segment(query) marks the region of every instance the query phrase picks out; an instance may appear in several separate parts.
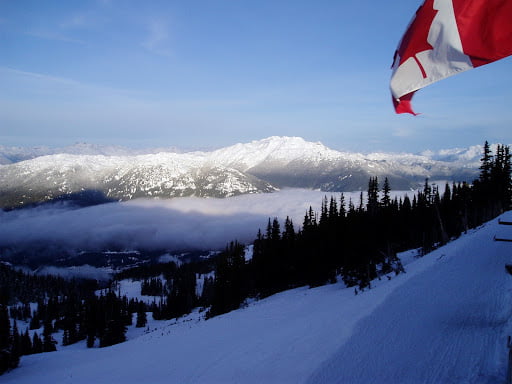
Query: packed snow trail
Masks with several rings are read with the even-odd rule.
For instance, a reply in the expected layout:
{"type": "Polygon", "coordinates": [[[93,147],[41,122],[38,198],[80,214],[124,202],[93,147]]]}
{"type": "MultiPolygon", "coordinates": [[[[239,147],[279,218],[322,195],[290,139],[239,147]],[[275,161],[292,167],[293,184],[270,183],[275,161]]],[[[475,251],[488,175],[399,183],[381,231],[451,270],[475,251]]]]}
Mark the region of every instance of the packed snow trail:
{"type": "MultiPolygon", "coordinates": [[[[20,367],[0,377],[0,384],[28,384],[153,383],[184,383],[211,384],[250,383],[283,384],[292,383],[395,384],[504,383],[506,373],[507,335],[512,333],[509,319],[512,314],[512,276],[506,273],[504,265],[512,262],[512,243],[493,242],[493,236],[512,238],[512,226],[499,226],[498,219],[405,266],[408,273],[372,282],[372,289],[354,296],[354,288],[345,289],[340,283],[312,289],[301,288],[281,293],[251,304],[245,308],[204,321],[195,313],[178,322],[172,321],[150,322],[151,332],[141,335],[129,330],[129,341],[111,347],[87,349],[84,342],[66,347],[58,346],[59,351],[22,357],[20,367]]],[[[501,217],[511,220],[512,212],[501,217]]]]}
{"type": "Polygon", "coordinates": [[[495,231],[500,231],[512,239],[512,228],[500,228],[494,221],[470,236],[465,236],[429,255],[440,260],[435,267],[410,279],[386,298],[379,307],[357,325],[351,337],[330,359],[320,366],[310,378],[309,383],[374,383],[385,384],[406,383],[417,384],[464,383],[487,384],[504,383],[506,370],[506,331],[510,329],[508,323],[512,313],[511,286],[512,277],[504,269],[505,263],[512,263],[512,244],[492,241],[495,231]]]}

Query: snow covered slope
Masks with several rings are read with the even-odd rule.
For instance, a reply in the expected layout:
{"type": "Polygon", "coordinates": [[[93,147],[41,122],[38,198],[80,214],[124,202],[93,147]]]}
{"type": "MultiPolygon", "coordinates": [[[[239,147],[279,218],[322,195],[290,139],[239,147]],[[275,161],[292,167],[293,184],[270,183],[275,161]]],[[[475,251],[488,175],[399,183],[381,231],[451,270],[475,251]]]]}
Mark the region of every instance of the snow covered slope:
{"type": "MultiPolygon", "coordinates": [[[[313,289],[301,288],[276,295],[228,314],[205,321],[197,313],[180,322],[162,322],[150,332],[113,347],[87,350],[83,345],[66,347],[57,352],[23,357],[19,368],[1,377],[0,382],[7,384],[44,383],[280,383],[343,383],[351,384],[432,383],[503,383],[506,375],[507,337],[512,331],[512,277],[505,272],[505,263],[512,263],[512,243],[493,242],[493,236],[512,238],[512,228],[501,226],[495,220],[420,259],[414,260],[406,265],[407,273],[373,282],[372,289],[355,295],[353,289],[346,289],[340,283],[313,289]]],[[[512,211],[502,217],[512,221],[512,211]]]]}

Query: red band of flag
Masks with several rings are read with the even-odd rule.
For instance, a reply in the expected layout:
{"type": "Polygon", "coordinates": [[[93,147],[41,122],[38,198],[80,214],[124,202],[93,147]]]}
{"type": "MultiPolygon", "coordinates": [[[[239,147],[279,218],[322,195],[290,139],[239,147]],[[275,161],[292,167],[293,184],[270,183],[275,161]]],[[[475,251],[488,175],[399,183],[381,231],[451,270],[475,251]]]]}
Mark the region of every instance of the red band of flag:
{"type": "Polygon", "coordinates": [[[425,0],[414,16],[396,50],[392,67],[393,71],[390,84],[395,109],[397,113],[413,113],[411,101],[415,91],[444,78],[500,59],[512,55],[512,0],[425,0]]]}

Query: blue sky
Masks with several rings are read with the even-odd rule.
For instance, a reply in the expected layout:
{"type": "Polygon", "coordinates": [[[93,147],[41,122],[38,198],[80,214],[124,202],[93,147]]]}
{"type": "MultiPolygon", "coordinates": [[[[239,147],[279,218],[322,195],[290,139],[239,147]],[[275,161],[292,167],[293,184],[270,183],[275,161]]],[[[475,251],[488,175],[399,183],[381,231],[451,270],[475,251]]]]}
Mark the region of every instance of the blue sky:
{"type": "Polygon", "coordinates": [[[419,91],[414,100],[415,110],[422,113],[419,117],[394,114],[389,91],[390,66],[395,48],[420,1],[398,0],[383,2],[352,0],[327,1],[275,0],[186,1],[78,0],[56,1],[0,0],[0,144],[26,146],[46,145],[59,146],[80,142],[122,145],[133,147],[176,146],[186,148],[211,148],[255,140],[274,135],[299,136],[340,150],[409,152],[481,144],[485,141],[512,143],[512,82],[510,58],[449,78],[419,91]]]}

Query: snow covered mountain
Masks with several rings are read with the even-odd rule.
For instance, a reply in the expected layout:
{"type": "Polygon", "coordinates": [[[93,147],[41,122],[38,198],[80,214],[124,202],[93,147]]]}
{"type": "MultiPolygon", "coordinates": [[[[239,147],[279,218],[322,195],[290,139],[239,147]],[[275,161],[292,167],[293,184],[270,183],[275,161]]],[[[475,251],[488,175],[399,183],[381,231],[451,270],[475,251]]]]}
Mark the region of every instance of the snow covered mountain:
{"type": "Polygon", "coordinates": [[[425,155],[375,153],[366,155],[359,153],[340,152],[330,149],[319,143],[306,142],[302,138],[292,137],[272,137],[260,141],[228,147],[211,153],[209,157],[219,162],[227,162],[231,166],[269,182],[278,187],[294,187],[320,189],[326,191],[350,191],[366,189],[369,177],[378,175],[382,180],[387,176],[394,189],[404,189],[415,188],[427,178],[437,181],[454,180],[472,180],[476,175],[474,164],[469,168],[462,162],[434,160],[425,155]]]}
{"type": "MultiPolygon", "coordinates": [[[[228,383],[390,384],[394,383],[437,384],[457,383],[476,384],[504,383],[506,379],[508,354],[507,337],[512,332],[511,307],[512,278],[505,270],[504,265],[510,262],[510,243],[492,241],[494,236],[512,238],[511,227],[500,226],[496,219],[419,259],[409,254],[401,256],[407,272],[372,282],[372,289],[355,295],[354,290],[337,283],[313,289],[301,288],[281,293],[260,301],[250,303],[244,308],[204,321],[204,314],[196,312],[178,321],[152,321],[146,331],[132,327],[128,331],[129,341],[111,347],[87,349],[84,341],[67,347],[58,346],[58,351],[21,357],[20,367],[2,376],[1,382],[6,384],[45,383],[198,383],[228,383]]],[[[501,218],[511,221],[512,215],[509,211],[501,218]]]]}
{"type": "Polygon", "coordinates": [[[88,155],[121,156],[130,156],[148,154],[153,154],[163,152],[172,152],[178,153],[183,152],[174,147],[165,148],[133,149],[120,146],[109,146],[84,143],[77,143],[69,146],[58,148],[53,148],[45,146],[37,147],[12,147],[0,145],[0,165],[12,164],[21,161],[28,160],[43,156],[59,154],[88,155]]]}
{"type": "Polygon", "coordinates": [[[247,193],[268,192],[275,190],[270,184],[235,169],[209,164],[200,156],[169,153],[163,153],[154,155],[127,156],[77,155],[62,154],[45,156],[0,167],[0,205],[5,207],[22,205],[28,203],[49,200],[63,195],[76,194],[86,191],[98,191],[107,198],[119,200],[127,200],[139,197],[160,197],[203,196],[224,197],[247,193]]]}
{"type": "Polygon", "coordinates": [[[0,160],[8,164],[0,165],[0,207],[11,207],[53,199],[58,197],[95,191],[110,199],[127,200],[139,197],[159,197],[163,198],[183,196],[224,197],[249,193],[270,192],[279,188],[294,187],[317,189],[328,191],[366,190],[369,176],[388,177],[393,189],[404,189],[415,188],[428,178],[435,182],[471,180],[477,175],[478,162],[474,161],[478,147],[466,152],[460,151],[445,155],[438,153],[426,153],[421,155],[376,153],[367,155],[335,151],[319,143],[313,143],[297,137],[271,137],[266,139],[243,144],[239,144],[213,151],[180,153],[174,149],[156,153],[150,149],[143,154],[120,147],[101,147],[81,144],[59,150],[44,148],[23,151],[12,148],[0,147],[0,160]]]}

